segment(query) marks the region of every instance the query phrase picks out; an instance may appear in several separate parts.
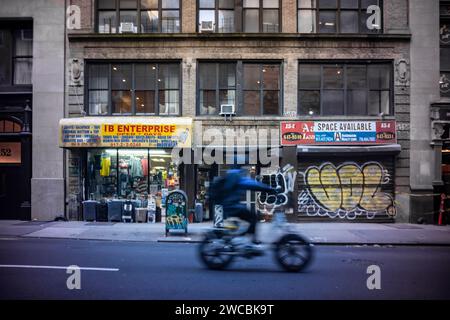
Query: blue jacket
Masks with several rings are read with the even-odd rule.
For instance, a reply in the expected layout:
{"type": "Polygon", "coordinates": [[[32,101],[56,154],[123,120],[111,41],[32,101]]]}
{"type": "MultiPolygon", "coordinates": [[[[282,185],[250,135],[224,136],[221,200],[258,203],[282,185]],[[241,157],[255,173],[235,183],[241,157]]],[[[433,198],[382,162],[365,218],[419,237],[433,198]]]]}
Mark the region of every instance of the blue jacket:
{"type": "Polygon", "coordinates": [[[246,205],[239,203],[245,196],[246,190],[256,191],[276,193],[274,189],[262,183],[248,177],[244,177],[241,170],[233,169],[234,170],[229,170],[224,178],[225,178],[223,187],[218,190],[212,192],[221,192],[218,198],[221,199],[216,203],[223,205],[224,213],[228,215],[240,210],[245,209],[246,205]]]}

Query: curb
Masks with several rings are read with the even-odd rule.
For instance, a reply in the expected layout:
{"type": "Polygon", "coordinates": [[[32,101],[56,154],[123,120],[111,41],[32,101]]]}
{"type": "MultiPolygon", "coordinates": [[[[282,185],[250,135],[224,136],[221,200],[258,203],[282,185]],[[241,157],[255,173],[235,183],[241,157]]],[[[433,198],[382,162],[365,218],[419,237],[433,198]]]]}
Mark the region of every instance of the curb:
{"type": "MultiPolygon", "coordinates": [[[[167,238],[163,237],[152,240],[133,240],[129,239],[125,240],[115,239],[82,238],[48,237],[42,236],[38,237],[28,236],[26,235],[20,236],[0,235],[0,241],[8,241],[22,239],[35,239],[58,240],[98,241],[111,242],[124,242],[143,243],[147,242],[168,243],[183,243],[190,244],[188,243],[196,244],[201,243],[202,239],[182,238],[169,237],[167,238]]],[[[383,247],[450,247],[450,243],[424,243],[416,242],[402,243],[388,242],[390,243],[374,242],[320,242],[314,241],[310,243],[316,246],[360,246],[383,247]]]]}

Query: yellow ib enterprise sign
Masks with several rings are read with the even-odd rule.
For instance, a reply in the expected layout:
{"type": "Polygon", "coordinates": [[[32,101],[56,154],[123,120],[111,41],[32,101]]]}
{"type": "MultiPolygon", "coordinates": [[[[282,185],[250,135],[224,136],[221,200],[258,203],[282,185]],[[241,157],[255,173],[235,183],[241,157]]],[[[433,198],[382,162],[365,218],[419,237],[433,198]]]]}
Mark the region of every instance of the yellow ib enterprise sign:
{"type": "Polygon", "coordinates": [[[175,147],[186,148],[190,148],[192,141],[192,119],[188,118],[155,118],[145,117],[113,118],[87,117],[85,118],[78,118],[62,119],[60,122],[60,146],[65,148],[100,147],[154,148],[171,148],[175,147]]]}

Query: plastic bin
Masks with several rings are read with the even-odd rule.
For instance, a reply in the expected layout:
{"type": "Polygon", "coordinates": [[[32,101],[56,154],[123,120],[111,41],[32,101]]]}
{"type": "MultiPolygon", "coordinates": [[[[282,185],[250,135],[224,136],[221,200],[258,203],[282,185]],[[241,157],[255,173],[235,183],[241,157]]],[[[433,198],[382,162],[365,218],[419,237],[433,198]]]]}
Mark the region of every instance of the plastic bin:
{"type": "Polygon", "coordinates": [[[96,221],[97,217],[97,207],[99,203],[97,201],[89,200],[83,202],[83,219],[86,221],[96,221]]]}
{"type": "Polygon", "coordinates": [[[199,223],[203,222],[204,217],[203,208],[203,204],[198,202],[195,205],[195,222],[199,223]]]}

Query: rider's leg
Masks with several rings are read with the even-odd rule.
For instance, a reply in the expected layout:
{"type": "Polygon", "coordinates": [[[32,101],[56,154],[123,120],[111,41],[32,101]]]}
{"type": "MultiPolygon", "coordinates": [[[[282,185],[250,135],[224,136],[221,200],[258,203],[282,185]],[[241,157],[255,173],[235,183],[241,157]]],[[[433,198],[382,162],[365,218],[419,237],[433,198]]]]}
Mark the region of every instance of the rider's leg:
{"type": "Polygon", "coordinates": [[[238,216],[241,219],[248,222],[250,224],[248,230],[247,229],[247,234],[251,235],[253,243],[257,243],[256,233],[257,215],[253,211],[249,210],[246,208],[241,208],[243,209],[239,211],[238,216]]]}

